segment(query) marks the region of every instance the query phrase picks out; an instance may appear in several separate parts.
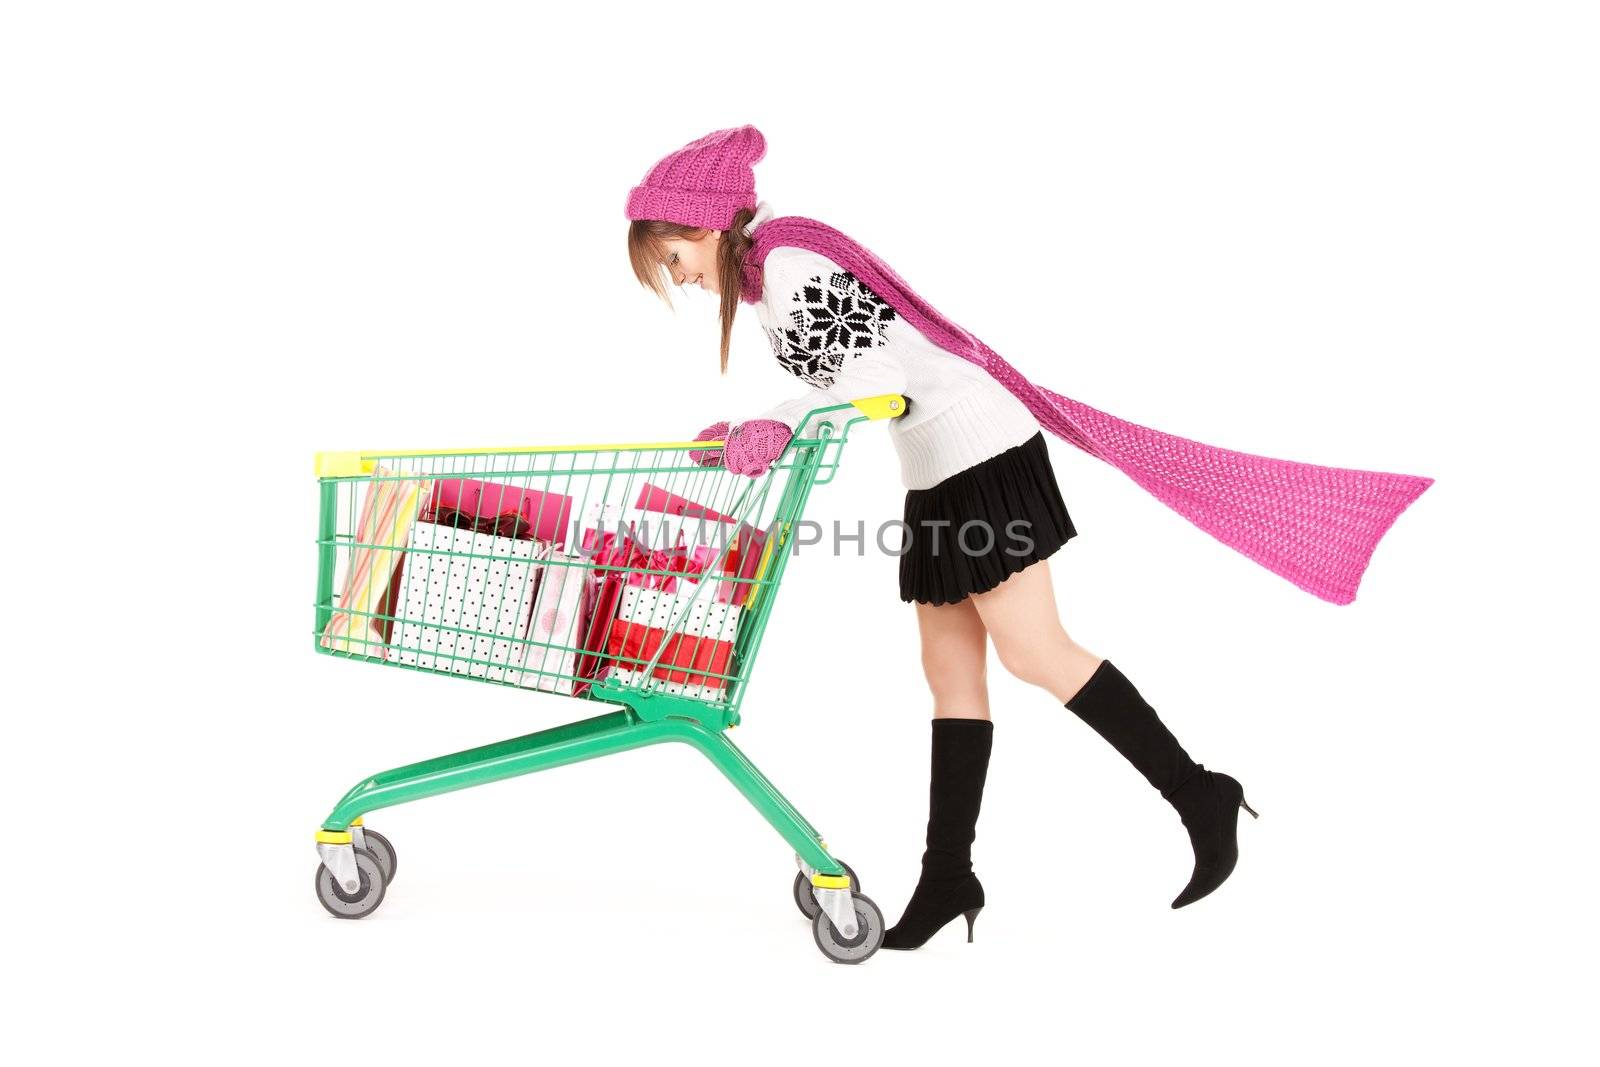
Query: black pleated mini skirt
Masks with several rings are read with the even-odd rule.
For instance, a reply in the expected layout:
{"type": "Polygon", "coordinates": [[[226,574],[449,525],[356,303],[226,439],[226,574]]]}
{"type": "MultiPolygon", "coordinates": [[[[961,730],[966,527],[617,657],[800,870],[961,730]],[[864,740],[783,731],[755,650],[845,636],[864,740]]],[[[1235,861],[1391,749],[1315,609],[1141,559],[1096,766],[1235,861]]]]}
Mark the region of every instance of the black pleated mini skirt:
{"type": "Polygon", "coordinates": [[[903,552],[898,563],[901,600],[935,605],[957,603],[973,593],[986,592],[1033,562],[1049,557],[1076,533],[1054,474],[1042,429],[1028,440],[953,475],[927,489],[907,491],[904,507],[903,552]]]}

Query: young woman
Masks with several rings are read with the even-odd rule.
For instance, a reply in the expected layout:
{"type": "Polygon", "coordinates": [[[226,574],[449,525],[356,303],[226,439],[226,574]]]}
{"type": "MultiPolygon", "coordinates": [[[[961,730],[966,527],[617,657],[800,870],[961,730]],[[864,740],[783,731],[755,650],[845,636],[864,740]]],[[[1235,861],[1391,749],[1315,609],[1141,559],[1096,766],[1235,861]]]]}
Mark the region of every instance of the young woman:
{"type": "Polygon", "coordinates": [[[1171,906],[1181,908],[1215,891],[1236,867],[1238,811],[1246,806],[1239,781],[1193,761],[1134,685],[1112,662],[1077,644],[1060,623],[1047,559],[1076,533],[1054,477],[1041,426],[1122,469],[1211,533],[1325,599],[1347,603],[1378,535],[1431,480],[1328,468],[1233,453],[1126,423],[1031,384],[984,345],[932,309],[880,260],[853,241],[811,219],[779,218],[755,195],[753,166],[765,153],[765,140],[753,125],[712,132],[661,159],[627,197],[629,259],[641,284],[668,300],[663,273],[679,286],[698,286],[721,297],[721,364],[726,372],[732,323],[740,301],[752,303],[780,365],[813,390],[740,423],[708,426],[695,440],[724,440],[724,448],[690,455],[741,474],[760,475],[780,456],[808,409],[891,392],[907,397],[907,412],[889,424],[905,488],[906,549],[899,566],[900,598],[916,604],[924,671],[933,699],[929,816],[920,878],[899,922],[885,933],[884,948],[916,948],[956,916],[965,915],[969,934],[986,897],[970,861],[994,732],[984,678],[988,640],[1009,672],[1050,692],[1125,757],[1178,813],[1194,852],[1194,872],[1171,906]],[[1293,515],[1295,535],[1257,543],[1224,532],[1230,525],[1271,530],[1278,514],[1239,516],[1271,493],[1233,493],[1237,484],[1257,488],[1267,479],[1293,515]],[[1380,527],[1358,546],[1304,544],[1304,529],[1316,522],[1350,540],[1345,505],[1380,527]],[[1196,497],[1194,472],[1153,456],[1155,448],[1180,453],[1228,491],[1196,497]],[[1314,481],[1317,496],[1294,482],[1314,481]]]}

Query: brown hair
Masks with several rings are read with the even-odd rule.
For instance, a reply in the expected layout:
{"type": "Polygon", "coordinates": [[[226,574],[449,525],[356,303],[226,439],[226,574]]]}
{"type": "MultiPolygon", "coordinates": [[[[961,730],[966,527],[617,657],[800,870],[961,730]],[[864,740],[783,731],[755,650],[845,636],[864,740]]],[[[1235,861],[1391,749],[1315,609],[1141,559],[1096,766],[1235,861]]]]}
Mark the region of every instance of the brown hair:
{"type": "MultiPolygon", "coordinates": [[[[697,240],[709,233],[708,229],[655,220],[632,220],[628,233],[628,253],[636,279],[672,307],[667,287],[672,279],[666,264],[667,253],[664,241],[674,238],[697,240]]],[[[742,208],[736,214],[719,242],[717,269],[720,297],[721,339],[720,350],[721,372],[726,374],[732,326],[740,299],[744,259],[754,241],[743,230],[754,215],[754,209],[742,208]]]]}

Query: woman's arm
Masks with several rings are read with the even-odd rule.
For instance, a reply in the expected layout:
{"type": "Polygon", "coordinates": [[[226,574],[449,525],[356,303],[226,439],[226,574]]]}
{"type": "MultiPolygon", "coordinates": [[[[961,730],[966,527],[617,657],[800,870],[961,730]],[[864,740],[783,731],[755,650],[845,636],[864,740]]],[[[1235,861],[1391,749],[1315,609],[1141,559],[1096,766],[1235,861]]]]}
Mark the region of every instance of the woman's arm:
{"type": "MultiPolygon", "coordinates": [[[[799,423],[808,411],[816,408],[848,403],[855,400],[890,393],[905,393],[906,374],[900,362],[890,352],[879,350],[869,355],[864,352],[847,359],[829,387],[812,389],[804,395],[785,401],[754,416],[752,420],[771,420],[783,423],[796,435],[802,431],[799,423]]],[[[840,431],[844,423],[858,413],[848,409],[814,417],[803,436],[815,436],[824,424],[833,425],[835,434],[840,431]]]]}

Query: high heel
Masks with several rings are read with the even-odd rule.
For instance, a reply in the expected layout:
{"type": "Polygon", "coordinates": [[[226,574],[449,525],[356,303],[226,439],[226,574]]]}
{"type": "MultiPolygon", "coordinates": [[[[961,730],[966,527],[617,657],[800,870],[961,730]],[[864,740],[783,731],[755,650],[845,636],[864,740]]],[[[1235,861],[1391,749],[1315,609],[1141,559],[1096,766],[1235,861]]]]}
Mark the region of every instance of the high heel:
{"type": "Polygon", "coordinates": [[[986,903],[983,886],[972,869],[971,854],[992,745],[993,723],[987,719],[933,718],[927,832],[920,877],[899,922],[884,932],[883,949],[916,949],[958,916],[967,915],[970,942],[974,916],[986,903]]]}
{"type": "Polygon", "coordinates": [[[1178,909],[1209,895],[1231,875],[1238,861],[1237,820],[1241,808],[1257,819],[1259,815],[1244,802],[1241,784],[1228,775],[1210,771],[1192,760],[1134,685],[1109,659],[1102,660],[1090,677],[1065,705],[1124,756],[1178,813],[1189,836],[1194,856],[1193,872],[1187,884],[1170,906],[1178,909]]]}
{"type": "Polygon", "coordinates": [[[1210,894],[1230,876],[1238,860],[1237,817],[1241,809],[1249,812],[1253,818],[1259,817],[1244,801],[1242,789],[1237,780],[1226,774],[1209,771],[1200,765],[1195,774],[1168,799],[1178,811],[1190,838],[1195,857],[1195,866],[1190,881],[1170,906],[1175,909],[1184,907],[1210,894]]]}
{"type": "Polygon", "coordinates": [[[925,876],[919,883],[899,921],[885,933],[882,947],[888,949],[917,949],[959,916],[966,915],[968,923],[968,941],[972,941],[972,924],[977,913],[986,903],[982,885],[975,874],[969,874],[953,882],[932,881],[925,876]]]}

